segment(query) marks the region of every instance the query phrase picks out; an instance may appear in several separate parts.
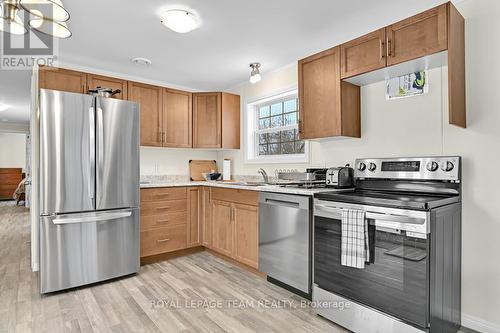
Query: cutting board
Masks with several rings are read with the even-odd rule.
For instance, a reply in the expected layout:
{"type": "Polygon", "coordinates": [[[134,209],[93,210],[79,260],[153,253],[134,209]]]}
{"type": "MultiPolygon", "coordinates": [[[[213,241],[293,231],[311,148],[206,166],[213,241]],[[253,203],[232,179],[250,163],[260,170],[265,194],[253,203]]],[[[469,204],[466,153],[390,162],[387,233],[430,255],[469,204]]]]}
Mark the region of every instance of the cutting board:
{"type": "Polygon", "coordinates": [[[218,171],[217,164],[215,160],[190,160],[189,163],[189,169],[190,177],[191,181],[205,181],[205,179],[202,174],[203,173],[210,173],[213,169],[215,173],[216,172],[218,171]]]}

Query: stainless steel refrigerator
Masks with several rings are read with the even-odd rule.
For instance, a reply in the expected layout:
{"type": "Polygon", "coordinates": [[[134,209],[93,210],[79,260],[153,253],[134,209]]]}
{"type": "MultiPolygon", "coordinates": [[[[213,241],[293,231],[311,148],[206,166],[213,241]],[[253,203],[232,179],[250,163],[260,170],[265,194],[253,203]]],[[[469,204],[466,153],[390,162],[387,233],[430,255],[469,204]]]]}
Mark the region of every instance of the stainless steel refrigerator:
{"type": "Polygon", "coordinates": [[[139,130],[140,126],[139,105],[133,102],[82,94],[40,89],[40,249],[40,293],[46,293],[97,282],[137,272],[139,268],[139,130]]]}

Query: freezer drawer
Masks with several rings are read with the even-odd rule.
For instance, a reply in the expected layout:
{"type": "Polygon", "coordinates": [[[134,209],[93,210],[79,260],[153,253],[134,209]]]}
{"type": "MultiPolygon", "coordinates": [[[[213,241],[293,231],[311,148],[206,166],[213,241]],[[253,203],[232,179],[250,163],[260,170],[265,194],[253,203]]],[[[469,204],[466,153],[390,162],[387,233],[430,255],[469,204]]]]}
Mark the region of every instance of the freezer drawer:
{"type": "Polygon", "coordinates": [[[273,193],[261,193],[259,197],[259,270],[266,273],[270,277],[310,295],[311,287],[311,254],[310,237],[311,223],[310,198],[305,196],[277,194],[273,193]]]}
{"type": "Polygon", "coordinates": [[[139,268],[139,235],[140,231],[139,220],[140,213],[138,209],[119,210],[50,216],[42,216],[40,222],[40,293],[46,293],[79,286],[138,272],[139,268]]]}

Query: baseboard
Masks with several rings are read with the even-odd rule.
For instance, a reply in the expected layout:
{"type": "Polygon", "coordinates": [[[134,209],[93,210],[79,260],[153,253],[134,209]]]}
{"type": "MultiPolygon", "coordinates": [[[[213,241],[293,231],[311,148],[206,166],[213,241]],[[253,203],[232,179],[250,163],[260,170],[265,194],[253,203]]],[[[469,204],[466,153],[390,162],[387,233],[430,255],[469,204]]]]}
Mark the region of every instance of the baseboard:
{"type": "Polygon", "coordinates": [[[490,322],[487,321],[480,318],[476,317],[463,313],[462,314],[462,326],[479,332],[486,333],[500,333],[500,325],[490,322]]]}

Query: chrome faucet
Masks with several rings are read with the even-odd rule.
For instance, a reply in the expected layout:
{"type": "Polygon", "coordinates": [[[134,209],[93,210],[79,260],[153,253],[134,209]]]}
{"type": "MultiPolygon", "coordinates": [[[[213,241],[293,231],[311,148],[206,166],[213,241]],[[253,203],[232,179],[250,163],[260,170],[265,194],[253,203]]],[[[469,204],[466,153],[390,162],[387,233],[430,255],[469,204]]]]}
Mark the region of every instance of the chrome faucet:
{"type": "Polygon", "coordinates": [[[269,178],[267,173],[264,169],[260,168],[257,172],[261,174],[263,178],[265,183],[268,184],[269,184],[269,178]]]}

